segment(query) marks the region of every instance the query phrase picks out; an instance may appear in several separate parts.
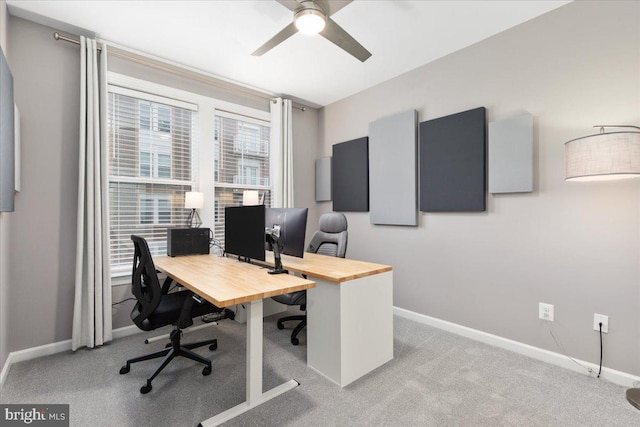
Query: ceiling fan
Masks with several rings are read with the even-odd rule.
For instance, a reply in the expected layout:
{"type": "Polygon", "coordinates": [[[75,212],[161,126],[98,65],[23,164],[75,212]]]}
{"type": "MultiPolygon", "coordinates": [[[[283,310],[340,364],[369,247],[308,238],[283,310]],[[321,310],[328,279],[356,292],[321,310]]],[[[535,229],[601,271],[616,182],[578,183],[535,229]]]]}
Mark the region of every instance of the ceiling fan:
{"type": "Polygon", "coordinates": [[[367,50],[334,21],[329,17],[353,1],[351,0],[332,1],[326,0],[275,0],[293,12],[293,21],[253,53],[252,56],[260,56],[273,48],[299,31],[314,34],[319,34],[362,62],[366,61],[372,54],[367,50]]]}

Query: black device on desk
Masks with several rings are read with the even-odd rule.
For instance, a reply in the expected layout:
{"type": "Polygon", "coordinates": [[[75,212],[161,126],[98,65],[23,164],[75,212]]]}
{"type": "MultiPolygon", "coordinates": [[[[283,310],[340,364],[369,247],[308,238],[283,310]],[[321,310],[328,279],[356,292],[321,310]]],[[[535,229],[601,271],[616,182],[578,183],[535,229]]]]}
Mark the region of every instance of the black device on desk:
{"type": "Polygon", "coordinates": [[[176,256],[205,254],[209,254],[209,244],[211,232],[209,228],[171,228],[167,230],[167,254],[172,257],[176,256]]]}

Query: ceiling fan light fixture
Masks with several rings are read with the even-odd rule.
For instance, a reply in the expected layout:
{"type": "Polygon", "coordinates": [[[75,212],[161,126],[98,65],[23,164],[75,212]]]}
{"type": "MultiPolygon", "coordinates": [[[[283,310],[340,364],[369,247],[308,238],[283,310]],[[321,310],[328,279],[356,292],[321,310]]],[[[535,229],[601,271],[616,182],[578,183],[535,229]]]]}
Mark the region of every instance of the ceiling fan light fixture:
{"type": "Polygon", "coordinates": [[[296,12],[294,19],[296,28],[301,32],[307,34],[317,34],[324,29],[326,23],[325,16],[322,11],[311,8],[307,8],[296,12]]]}

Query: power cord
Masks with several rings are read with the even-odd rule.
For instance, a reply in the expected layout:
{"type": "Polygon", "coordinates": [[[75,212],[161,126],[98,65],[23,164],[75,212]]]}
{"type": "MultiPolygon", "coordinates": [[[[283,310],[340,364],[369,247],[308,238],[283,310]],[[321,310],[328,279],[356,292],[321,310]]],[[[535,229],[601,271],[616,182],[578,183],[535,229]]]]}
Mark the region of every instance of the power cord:
{"type": "Polygon", "coordinates": [[[593,373],[593,369],[590,368],[585,366],[574,359],[570,356],[569,356],[557,337],[554,333],[553,328],[551,322],[545,322],[548,323],[550,335],[551,335],[555,343],[565,356],[577,365],[583,369],[584,369],[589,373],[593,373]]]}
{"type": "Polygon", "coordinates": [[[223,256],[225,252],[225,251],[221,244],[220,240],[214,237],[213,238],[213,233],[210,229],[209,249],[217,247],[219,250],[219,256],[223,256]]]}
{"type": "Polygon", "coordinates": [[[599,324],[600,345],[600,362],[599,371],[597,377],[600,378],[601,373],[602,369],[603,357],[603,337],[602,328],[603,324],[601,321],[599,324]]]}
{"type": "Polygon", "coordinates": [[[116,306],[130,300],[136,300],[136,298],[130,297],[132,298],[127,298],[123,300],[116,302],[112,303],[112,306],[116,306]]]}

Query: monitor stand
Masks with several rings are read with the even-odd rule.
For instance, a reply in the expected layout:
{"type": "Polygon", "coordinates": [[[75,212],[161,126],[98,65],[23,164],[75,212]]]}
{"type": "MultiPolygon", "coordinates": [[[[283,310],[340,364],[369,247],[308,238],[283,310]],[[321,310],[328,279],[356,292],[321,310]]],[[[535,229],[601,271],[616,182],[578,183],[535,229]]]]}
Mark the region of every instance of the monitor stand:
{"type": "Polygon", "coordinates": [[[284,269],[281,260],[279,241],[278,237],[276,237],[270,234],[267,234],[270,243],[273,249],[275,263],[274,268],[268,270],[268,274],[288,274],[288,270],[284,269]]]}

